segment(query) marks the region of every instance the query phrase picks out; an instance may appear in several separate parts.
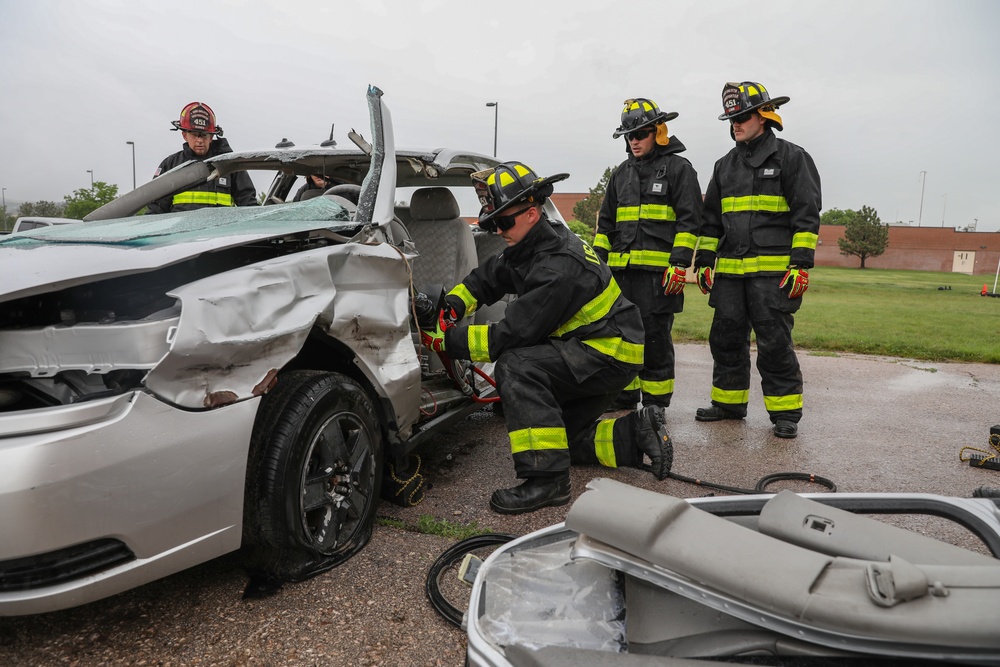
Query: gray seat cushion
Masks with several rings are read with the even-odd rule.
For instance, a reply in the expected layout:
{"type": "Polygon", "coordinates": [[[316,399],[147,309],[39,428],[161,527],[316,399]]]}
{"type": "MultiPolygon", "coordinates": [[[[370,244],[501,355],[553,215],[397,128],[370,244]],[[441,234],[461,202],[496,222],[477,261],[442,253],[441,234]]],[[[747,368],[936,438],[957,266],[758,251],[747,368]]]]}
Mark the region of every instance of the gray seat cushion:
{"type": "Polygon", "coordinates": [[[413,193],[409,208],[411,220],[406,224],[419,256],[413,262],[414,285],[419,289],[423,286],[440,283],[448,291],[461,281],[478,265],[476,247],[470,227],[459,215],[459,206],[453,194],[446,187],[421,188],[413,193]]]}

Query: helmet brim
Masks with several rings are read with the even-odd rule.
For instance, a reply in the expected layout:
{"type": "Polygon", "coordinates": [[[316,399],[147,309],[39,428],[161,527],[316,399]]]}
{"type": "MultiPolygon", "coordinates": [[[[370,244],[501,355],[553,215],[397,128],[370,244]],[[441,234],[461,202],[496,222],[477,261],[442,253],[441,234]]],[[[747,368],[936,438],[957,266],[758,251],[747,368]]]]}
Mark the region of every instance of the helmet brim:
{"type": "Polygon", "coordinates": [[[489,222],[498,215],[502,215],[506,210],[530,197],[534,196],[546,186],[569,178],[570,173],[560,173],[552,176],[540,179],[532,183],[530,187],[525,190],[515,198],[507,202],[501,206],[486,214],[480,214],[479,219],[480,224],[489,222]]]}
{"type": "Polygon", "coordinates": [[[790,101],[789,96],[781,96],[757,104],[733,113],[724,113],[718,117],[719,120],[726,121],[733,117],[741,115],[744,113],[752,112],[769,105],[774,107],[776,109],[790,101]]]}
{"type": "Polygon", "coordinates": [[[218,136],[222,134],[222,129],[217,125],[216,130],[212,131],[192,129],[187,129],[180,127],[180,120],[171,121],[172,131],[177,131],[200,132],[207,134],[218,136]]]}
{"type": "Polygon", "coordinates": [[[612,137],[616,139],[631,132],[650,126],[668,122],[678,117],[680,113],[676,112],[661,112],[658,116],[651,120],[631,128],[618,127],[614,132],[612,137]]]}

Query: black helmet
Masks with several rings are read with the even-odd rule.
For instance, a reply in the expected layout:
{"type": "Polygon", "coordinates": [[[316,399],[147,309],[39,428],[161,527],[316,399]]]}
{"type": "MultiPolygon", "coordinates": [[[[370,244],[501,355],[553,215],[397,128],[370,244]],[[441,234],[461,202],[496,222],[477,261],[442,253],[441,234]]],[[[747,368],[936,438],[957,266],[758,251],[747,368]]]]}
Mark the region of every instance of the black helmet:
{"type": "Polygon", "coordinates": [[[664,123],[678,117],[678,112],[661,112],[655,102],[645,98],[626,99],[621,116],[621,124],[613,134],[613,138],[617,138],[635,130],[649,126],[664,123]]]}
{"type": "Polygon", "coordinates": [[[515,204],[522,201],[540,204],[553,193],[552,184],[570,177],[567,172],[541,179],[530,167],[518,162],[505,162],[493,168],[474,173],[472,177],[482,207],[479,217],[479,226],[490,233],[497,229],[496,217],[515,204]]]}
{"type": "Polygon", "coordinates": [[[782,120],[774,111],[791,99],[786,96],[772,99],[764,86],[755,82],[745,81],[741,83],[730,82],[725,84],[722,94],[724,113],[719,116],[719,120],[726,120],[744,113],[758,110],[761,116],[777,124],[777,129],[782,130],[782,120]]]}

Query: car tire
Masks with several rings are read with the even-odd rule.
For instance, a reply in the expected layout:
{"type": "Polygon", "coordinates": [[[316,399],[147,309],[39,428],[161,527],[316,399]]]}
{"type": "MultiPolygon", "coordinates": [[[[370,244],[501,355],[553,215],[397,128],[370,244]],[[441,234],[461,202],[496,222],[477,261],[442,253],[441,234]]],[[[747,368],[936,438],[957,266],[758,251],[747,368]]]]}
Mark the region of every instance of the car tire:
{"type": "Polygon", "coordinates": [[[344,374],[309,371],[295,371],[280,375],[276,386],[262,401],[254,427],[244,503],[244,544],[248,559],[248,569],[287,581],[299,581],[334,567],[361,549],[370,540],[379,498],[383,463],[383,438],[371,398],[358,382],[344,374]]]}

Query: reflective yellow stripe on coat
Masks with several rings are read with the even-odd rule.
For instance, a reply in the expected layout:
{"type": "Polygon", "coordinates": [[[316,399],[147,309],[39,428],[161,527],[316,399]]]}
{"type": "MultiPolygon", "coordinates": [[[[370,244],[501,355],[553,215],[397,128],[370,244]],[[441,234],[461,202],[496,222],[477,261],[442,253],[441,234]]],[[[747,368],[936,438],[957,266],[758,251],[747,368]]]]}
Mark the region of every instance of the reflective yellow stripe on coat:
{"type": "Polygon", "coordinates": [[[804,248],[812,250],[816,250],[818,239],[818,234],[807,232],[798,232],[793,235],[791,248],[804,248]]]}
{"type": "Polygon", "coordinates": [[[786,200],[783,196],[767,195],[748,195],[750,196],[732,197],[726,197],[721,200],[721,208],[723,214],[734,212],[756,211],[780,213],[789,211],[790,210],[786,200]]]}
{"type": "Polygon", "coordinates": [[[587,303],[565,323],[554,331],[550,336],[557,337],[562,336],[579,328],[601,320],[607,316],[615,302],[621,295],[621,291],[615,280],[611,279],[603,292],[587,303]]]}
{"type": "Polygon", "coordinates": [[[643,204],[640,206],[631,206],[619,207],[616,212],[616,222],[630,222],[637,221],[641,219],[664,221],[676,221],[676,214],[673,208],[668,205],[654,204],[643,204]]]}
{"type": "Polygon", "coordinates": [[[188,205],[193,204],[211,206],[233,206],[233,200],[231,195],[222,193],[197,191],[186,191],[174,195],[172,201],[173,205],[188,205]]]}
{"type": "Polygon", "coordinates": [[[488,334],[489,325],[472,325],[468,327],[468,346],[471,361],[478,362],[490,362],[488,334]]]}
{"type": "Polygon", "coordinates": [[[478,302],[468,289],[463,283],[460,283],[453,288],[448,293],[449,296],[456,296],[462,301],[465,306],[465,315],[466,317],[474,313],[478,306],[478,302]]]}
{"type": "Polygon", "coordinates": [[[762,272],[785,272],[790,262],[790,256],[784,255],[782,256],[763,256],[740,258],[718,258],[716,266],[716,274],[736,275],[741,276],[750,275],[762,272]]]}
{"type": "Polygon", "coordinates": [[[669,264],[670,253],[662,251],[650,250],[633,250],[629,252],[617,253],[613,252],[609,253],[608,262],[609,267],[614,268],[622,268],[629,265],[638,266],[651,266],[659,268],[666,268],[669,264]]]}

